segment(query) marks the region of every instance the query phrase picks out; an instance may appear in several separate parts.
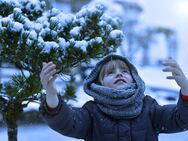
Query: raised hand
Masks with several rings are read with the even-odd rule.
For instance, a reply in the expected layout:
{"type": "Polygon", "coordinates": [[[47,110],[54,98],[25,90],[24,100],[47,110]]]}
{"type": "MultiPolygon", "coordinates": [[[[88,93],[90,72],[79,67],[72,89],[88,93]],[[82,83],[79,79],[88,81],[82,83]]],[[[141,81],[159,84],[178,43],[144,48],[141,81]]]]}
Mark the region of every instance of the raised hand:
{"type": "Polygon", "coordinates": [[[54,108],[58,105],[57,89],[56,88],[54,82],[57,77],[56,71],[57,73],[56,66],[56,65],[52,63],[54,62],[50,62],[48,63],[43,63],[43,67],[41,73],[40,72],[40,77],[41,83],[43,87],[46,91],[46,101],[49,107],[54,108]]]}
{"type": "Polygon", "coordinates": [[[43,87],[46,91],[50,91],[52,92],[51,88],[52,89],[55,89],[54,82],[57,76],[56,73],[55,64],[52,63],[54,62],[51,62],[47,63],[43,63],[43,67],[41,73],[40,72],[40,77],[41,83],[43,87]]]}
{"type": "Polygon", "coordinates": [[[184,74],[178,63],[174,60],[170,58],[168,59],[163,61],[163,65],[166,67],[162,70],[165,72],[171,72],[172,74],[172,76],[167,76],[167,79],[174,80],[175,80],[177,84],[181,87],[182,92],[187,95],[188,95],[188,80],[184,74]]]}

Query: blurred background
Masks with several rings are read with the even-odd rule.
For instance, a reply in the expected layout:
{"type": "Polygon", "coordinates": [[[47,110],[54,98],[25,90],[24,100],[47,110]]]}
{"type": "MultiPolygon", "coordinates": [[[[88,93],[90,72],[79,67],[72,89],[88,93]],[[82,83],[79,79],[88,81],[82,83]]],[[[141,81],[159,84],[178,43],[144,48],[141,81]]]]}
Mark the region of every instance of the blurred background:
{"type": "MultiPolygon", "coordinates": [[[[167,73],[162,72],[162,68],[161,61],[170,57],[176,60],[180,64],[187,77],[188,75],[187,61],[188,49],[188,25],[188,0],[121,0],[50,0],[46,0],[47,5],[50,10],[53,7],[61,10],[65,13],[76,13],[84,6],[88,4],[95,4],[100,2],[104,5],[106,13],[113,17],[119,17],[122,22],[122,29],[125,35],[125,39],[122,45],[118,48],[117,53],[128,57],[137,67],[139,73],[145,82],[147,87],[146,90],[146,94],[150,95],[155,98],[161,105],[168,104],[173,104],[177,102],[179,91],[179,87],[172,81],[166,80],[167,73]]],[[[65,137],[50,129],[42,120],[38,112],[39,103],[32,102],[28,107],[24,109],[24,113],[25,113],[19,123],[18,141],[36,141],[43,140],[50,141],[54,140],[72,141],[76,141],[76,139],[65,137]]],[[[82,89],[81,83],[79,88],[78,88],[76,93],[77,99],[76,101],[70,100],[69,104],[79,107],[83,105],[87,101],[92,99],[84,93],[82,89]]],[[[188,132],[181,132],[183,133],[169,134],[161,134],[159,140],[164,141],[170,140],[173,141],[187,141],[188,137],[188,132]]],[[[0,68],[0,81],[6,80],[17,71],[13,68],[5,67],[7,68],[0,68]]],[[[0,141],[8,141],[6,127],[1,114],[0,115],[0,141]]],[[[57,85],[59,89],[62,89],[61,80],[57,80],[57,85]]]]}

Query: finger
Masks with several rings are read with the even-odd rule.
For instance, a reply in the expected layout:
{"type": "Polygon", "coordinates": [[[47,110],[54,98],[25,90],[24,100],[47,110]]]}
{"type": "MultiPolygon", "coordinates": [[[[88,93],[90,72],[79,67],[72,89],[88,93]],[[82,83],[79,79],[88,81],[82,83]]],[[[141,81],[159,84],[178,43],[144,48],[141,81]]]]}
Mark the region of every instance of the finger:
{"type": "Polygon", "coordinates": [[[177,63],[176,60],[169,57],[169,58],[162,61],[162,62],[166,63],[164,62],[170,62],[177,63]]]}
{"type": "Polygon", "coordinates": [[[51,71],[56,68],[56,65],[52,63],[53,64],[47,65],[49,66],[45,68],[42,73],[43,74],[45,75],[51,71]]]}
{"type": "Polygon", "coordinates": [[[47,62],[49,63],[44,63],[44,65],[42,69],[42,71],[46,70],[46,68],[47,68],[53,63],[51,62],[47,62]]]}
{"type": "Polygon", "coordinates": [[[162,70],[165,72],[172,72],[174,74],[180,74],[180,71],[176,68],[171,67],[167,67],[162,70]]]}
{"type": "Polygon", "coordinates": [[[46,81],[48,81],[51,76],[52,74],[53,76],[55,72],[56,74],[56,70],[55,67],[57,67],[53,64],[41,72],[40,76],[41,82],[46,81]]]}
{"type": "Polygon", "coordinates": [[[43,64],[41,72],[44,70],[47,64],[48,63],[44,62],[43,61],[42,66],[43,64]]]}
{"type": "Polygon", "coordinates": [[[44,68],[44,67],[47,63],[46,62],[42,62],[42,69],[40,73],[40,80],[42,80],[43,74],[42,75],[44,68]]]}
{"type": "Polygon", "coordinates": [[[48,82],[48,84],[50,84],[54,82],[57,77],[57,75],[53,75],[53,76],[48,82]]]}
{"type": "Polygon", "coordinates": [[[162,69],[164,72],[171,72],[175,71],[175,68],[170,67],[167,67],[162,69]]]}
{"type": "Polygon", "coordinates": [[[42,81],[48,83],[49,79],[50,81],[56,73],[56,69],[53,69],[46,74],[44,76],[42,79],[42,81]]]}
{"type": "Polygon", "coordinates": [[[165,66],[178,67],[179,67],[177,63],[174,61],[165,61],[161,63],[165,66]]]}
{"type": "Polygon", "coordinates": [[[43,66],[47,64],[48,63],[44,62],[42,64],[43,66]]]}
{"type": "Polygon", "coordinates": [[[45,64],[44,65],[42,69],[42,71],[46,70],[46,68],[47,68],[54,63],[51,61],[45,64]]]}
{"type": "Polygon", "coordinates": [[[173,76],[167,76],[166,78],[170,80],[175,80],[175,77],[173,76]]]}
{"type": "Polygon", "coordinates": [[[48,80],[53,77],[56,73],[56,69],[54,69],[50,71],[49,72],[46,76],[48,80]]]}
{"type": "Polygon", "coordinates": [[[174,61],[176,60],[171,57],[169,57],[166,59],[164,60],[174,61]]]}

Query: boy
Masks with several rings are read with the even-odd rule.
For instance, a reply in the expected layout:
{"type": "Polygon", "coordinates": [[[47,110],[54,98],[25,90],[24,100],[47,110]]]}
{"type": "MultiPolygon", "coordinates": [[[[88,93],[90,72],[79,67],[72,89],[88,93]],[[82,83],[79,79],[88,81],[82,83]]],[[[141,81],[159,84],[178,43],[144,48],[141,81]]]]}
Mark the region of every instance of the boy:
{"type": "Polygon", "coordinates": [[[67,136],[83,139],[87,141],[157,141],[159,133],[172,133],[182,131],[188,129],[188,81],[181,69],[175,61],[171,59],[166,60],[163,64],[167,67],[163,70],[166,72],[171,72],[173,76],[168,76],[167,79],[174,79],[181,88],[179,100],[177,105],[170,105],[160,106],[153,98],[144,95],[145,87],[144,83],[138,74],[136,68],[125,58],[121,56],[112,54],[105,57],[99,62],[96,65],[84,82],[84,89],[86,93],[94,98],[94,101],[89,101],[81,108],[73,108],[67,105],[58,97],[56,89],[54,85],[54,81],[56,78],[56,67],[52,62],[44,63],[44,65],[40,75],[42,85],[46,91],[46,101],[41,104],[40,111],[42,115],[50,127],[60,133],[67,136]]]}

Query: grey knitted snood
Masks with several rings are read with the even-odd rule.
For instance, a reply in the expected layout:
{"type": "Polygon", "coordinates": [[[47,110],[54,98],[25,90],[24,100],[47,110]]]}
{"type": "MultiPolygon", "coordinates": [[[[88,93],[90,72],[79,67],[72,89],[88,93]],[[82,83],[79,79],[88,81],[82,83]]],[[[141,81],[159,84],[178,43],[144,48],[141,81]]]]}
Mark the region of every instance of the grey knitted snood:
{"type": "Polygon", "coordinates": [[[140,77],[137,72],[136,68],[124,57],[117,55],[112,54],[105,57],[100,61],[96,64],[95,68],[92,70],[90,74],[86,79],[84,83],[84,91],[89,95],[93,97],[101,111],[113,118],[118,119],[129,119],[133,118],[137,116],[141,113],[143,104],[144,93],[145,89],[145,84],[140,77]],[[111,60],[116,60],[118,59],[123,61],[126,63],[130,70],[130,72],[135,82],[122,89],[116,89],[103,86],[98,84],[98,76],[103,65],[111,60]]]}

